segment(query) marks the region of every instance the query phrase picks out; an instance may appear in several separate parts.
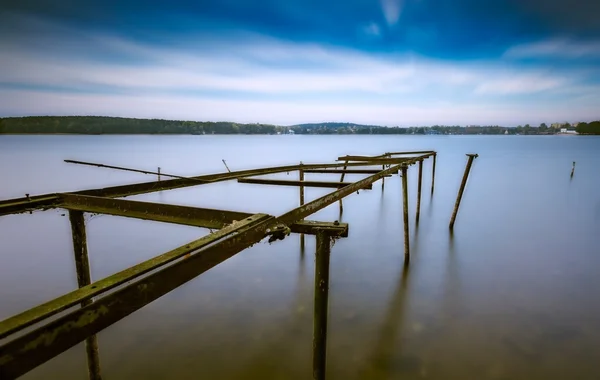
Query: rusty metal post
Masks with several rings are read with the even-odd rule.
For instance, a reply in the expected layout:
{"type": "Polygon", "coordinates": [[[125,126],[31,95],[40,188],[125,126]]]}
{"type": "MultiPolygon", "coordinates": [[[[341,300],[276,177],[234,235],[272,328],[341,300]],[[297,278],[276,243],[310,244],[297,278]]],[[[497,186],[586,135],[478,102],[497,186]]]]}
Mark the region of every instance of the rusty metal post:
{"type": "Polygon", "coordinates": [[[161,179],[161,169],[159,166],[157,171],[158,175],[158,181],[162,180],[161,179]]]}
{"type": "MultiPolygon", "coordinates": [[[[340,215],[343,211],[343,202],[341,198],[339,201],[339,203],[340,215]]],[[[345,172],[341,173],[340,182],[343,182],[345,177],[345,172]]],[[[347,170],[347,167],[348,161],[345,161],[344,164],[343,171],[347,170]]]]}
{"type": "Polygon", "coordinates": [[[433,156],[433,160],[432,175],[431,192],[432,196],[434,192],[435,178],[436,163],[437,153],[434,153],[433,156]]]}
{"type": "Polygon", "coordinates": [[[331,237],[325,230],[318,230],[316,236],[316,241],[317,245],[315,265],[314,299],[313,344],[313,380],[324,380],[326,372],[327,321],[328,315],[329,275],[329,271],[331,247],[331,237]]]}
{"type": "Polygon", "coordinates": [[[404,232],[404,245],[405,263],[410,259],[409,234],[409,228],[408,205],[408,191],[407,176],[407,172],[408,164],[402,164],[402,180],[403,202],[403,210],[404,232]]]}
{"type": "MultiPolygon", "coordinates": [[[[304,186],[302,185],[298,188],[300,188],[300,206],[303,206],[305,201],[304,194],[304,186]]],[[[303,182],[304,182],[304,171],[302,167],[303,163],[301,161],[300,163],[299,176],[299,180],[303,182]]],[[[301,249],[304,250],[305,244],[305,238],[304,234],[300,234],[300,239],[301,249]]]]}
{"type": "MultiPolygon", "coordinates": [[[[91,277],[88,257],[85,226],[84,213],[80,211],[69,211],[69,216],[71,225],[74,254],[77,276],[77,281],[80,288],[90,284],[91,282],[91,277]]],[[[96,335],[92,335],[86,339],[85,344],[87,356],[88,370],[90,380],[101,380],[101,373],[100,369],[98,344],[96,335]]],[[[80,307],[85,307],[93,302],[92,298],[82,302],[80,307]]]]}
{"type": "Polygon", "coordinates": [[[473,160],[478,157],[478,154],[467,154],[468,160],[463,177],[456,201],[453,213],[450,222],[449,227],[452,231],[461,201],[466,184],[472,164],[473,160]]]}
{"type": "Polygon", "coordinates": [[[416,218],[416,223],[418,223],[419,222],[420,214],[421,194],[422,186],[422,176],[423,164],[423,160],[420,160],[418,164],[419,164],[418,181],[418,192],[417,197],[416,218]]]}

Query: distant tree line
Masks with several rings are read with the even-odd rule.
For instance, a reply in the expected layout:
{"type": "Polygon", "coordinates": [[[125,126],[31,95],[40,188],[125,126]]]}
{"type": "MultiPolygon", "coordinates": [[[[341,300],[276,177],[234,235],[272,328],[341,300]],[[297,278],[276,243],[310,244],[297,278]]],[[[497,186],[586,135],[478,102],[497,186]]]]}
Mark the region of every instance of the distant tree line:
{"type": "Polygon", "coordinates": [[[581,134],[592,135],[600,135],[600,121],[595,121],[593,122],[588,123],[582,122],[584,123],[579,123],[576,128],[577,133],[581,134]]]}
{"type": "MultiPolygon", "coordinates": [[[[526,125],[513,128],[498,126],[450,126],[436,125],[428,127],[390,127],[333,122],[304,124],[289,126],[282,126],[255,123],[247,124],[228,122],[207,122],[107,117],[89,116],[36,116],[28,117],[0,118],[0,134],[190,134],[194,135],[211,134],[286,134],[290,133],[301,134],[406,134],[423,135],[427,134],[460,135],[478,134],[493,135],[529,135],[552,134],[560,132],[560,127],[548,127],[544,122],[537,127],[526,125]]],[[[600,134],[600,121],[588,123],[581,123],[577,125],[577,132],[583,134],[600,134]]],[[[562,127],[571,127],[567,124],[562,127]]]]}

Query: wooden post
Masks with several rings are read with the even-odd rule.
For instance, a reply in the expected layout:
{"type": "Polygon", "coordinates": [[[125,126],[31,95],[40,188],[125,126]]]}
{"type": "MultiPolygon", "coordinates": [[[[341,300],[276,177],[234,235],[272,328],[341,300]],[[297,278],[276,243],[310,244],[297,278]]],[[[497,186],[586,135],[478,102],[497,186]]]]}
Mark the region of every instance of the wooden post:
{"type": "MultiPolygon", "coordinates": [[[[300,206],[303,206],[305,201],[304,194],[304,186],[301,185],[299,188],[300,190],[300,206]]],[[[305,238],[304,234],[300,234],[300,239],[301,249],[304,249],[305,243],[305,238]]],[[[304,171],[301,166],[299,170],[299,180],[303,182],[304,180],[304,171]]],[[[300,166],[304,165],[302,164],[304,163],[300,162],[300,166]]]]}
{"type": "Polygon", "coordinates": [[[419,164],[418,181],[418,191],[417,200],[416,219],[416,223],[418,223],[419,222],[420,214],[421,192],[422,188],[422,178],[423,160],[421,160],[417,163],[419,164]]]}
{"type": "Polygon", "coordinates": [[[316,241],[317,245],[315,267],[314,298],[313,345],[313,380],[324,380],[326,372],[327,321],[328,317],[329,270],[331,246],[331,238],[326,231],[318,230],[316,236],[316,241]]]}
{"type": "Polygon", "coordinates": [[[472,164],[473,160],[478,157],[478,154],[467,154],[468,160],[463,177],[456,201],[454,209],[449,226],[452,231],[454,225],[463,194],[469,174],[472,164]]]}
{"type": "Polygon", "coordinates": [[[432,176],[431,193],[433,196],[434,191],[435,179],[436,161],[437,153],[434,153],[433,155],[433,159],[432,176]]]}
{"type": "Polygon", "coordinates": [[[572,178],[574,175],[575,168],[576,162],[573,162],[573,164],[570,176],[572,178]]]}
{"type": "MultiPolygon", "coordinates": [[[[91,284],[91,277],[88,257],[85,226],[84,213],[80,211],[69,211],[69,216],[71,225],[74,254],[77,276],[77,280],[79,288],[91,284]]],[[[101,380],[101,373],[100,369],[98,343],[96,335],[92,335],[86,339],[85,343],[88,365],[88,371],[90,380],[101,380]]],[[[85,307],[93,302],[92,298],[81,303],[81,307],[85,307]]]]}
{"type": "Polygon", "coordinates": [[[161,169],[159,166],[157,171],[158,175],[158,181],[162,180],[161,179],[161,176],[160,171],[161,173],[161,169]]]}
{"type": "MultiPolygon", "coordinates": [[[[382,191],[384,190],[385,182],[385,177],[383,177],[382,180],[382,191]]],[[[385,165],[382,165],[382,170],[385,170],[385,165]]]]}
{"type": "Polygon", "coordinates": [[[403,210],[404,232],[404,244],[405,262],[409,261],[410,257],[409,236],[409,229],[408,206],[408,195],[407,174],[407,170],[408,166],[406,164],[402,164],[402,179],[403,201],[403,210]]]}
{"type": "MultiPolygon", "coordinates": [[[[342,199],[339,200],[340,214],[343,212],[343,203],[342,199]]],[[[343,172],[341,175],[340,182],[343,182],[345,177],[345,172],[343,172]]],[[[348,161],[343,162],[345,163],[343,169],[344,171],[347,170],[347,167],[348,161]]]]}

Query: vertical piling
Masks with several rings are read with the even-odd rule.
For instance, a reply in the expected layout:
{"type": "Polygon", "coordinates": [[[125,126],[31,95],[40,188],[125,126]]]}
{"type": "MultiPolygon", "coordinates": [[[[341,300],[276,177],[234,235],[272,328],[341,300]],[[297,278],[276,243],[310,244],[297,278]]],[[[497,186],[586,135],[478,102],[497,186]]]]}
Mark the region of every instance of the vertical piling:
{"type": "Polygon", "coordinates": [[[458,194],[453,212],[449,226],[452,231],[461,201],[466,184],[472,164],[473,160],[478,157],[478,154],[467,154],[468,160],[465,170],[460,188],[458,194]]]}
{"type": "Polygon", "coordinates": [[[408,195],[407,174],[407,170],[408,166],[406,164],[402,164],[402,180],[403,202],[403,210],[404,232],[404,246],[405,262],[409,261],[410,257],[409,236],[409,229],[408,206],[408,195]]]}
{"type": "MultiPolygon", "coordinates": [[[[385,184],[385,177],[382,177],[382,191],[384,190],[385,184]]],[[[385,165],[382,165],[382,170],[385,170],[385,165]]]]}
{"type": "MultiPolygon", "coordinates": [[[[299,187],[300,191],[300,206],[303,206],[305,201],[304,194],[304,186],[302,185],[299,187]]],[[[303,163],[301,161],[300,163],[299,176],[299,180],[303,182],[304,180],[304,171],[302,168],[303,163]]],[[[305,243],[305,238],[304,234],[300,234],[300,239],[301,249],[304,249],[305,243]]]]}
{"type": "Polygon", "coordinates": [[[313,344],[313,380],[324,380],[326,371],[327,322],[328,316],[329,269],[330,262],[331,242],[331,237],[326,231],[318,230],[316,236],[316,241],[317,245],[315,265],[314,299],[313,344]]]}
{"type": "Polygon", "coordinates": [[[432,175],[431,192],[432,196],[434,192],[435,178],[436,163],[437,153],[434,153],[433,156],[433,160],[432,175]]]}
{"type": "Polygon", "coordinates": [[[162,180],[161,179],[161,169],[159,166],[157,171],[158,173],[158,181],[162,180]]]}
{"type": "Polygon", "coordinates": [[[572,178],[574,175],[575,168],[576,162],[573,162],[573,164],[570,176],[572,178]]]}
{"type": "MultiPolygon", "coordinates": [[[[77,281],[80,288],[91,283],[90,267],[88,257],[85,226],[84,213],[80,211],[69,211],[69,216],[71,225],[74,254],[77,276],[77,281]]],[[[98,344],[96,335],[92,335],[86,339],[85,344],[87,356],[88,370],[90,380],[101,380],[101,373],[100,369],[98,344]]],[[[85,307],[93,302],[92,298],[81,303],[81,307],[85,307]]]]}
{"type": "Polygon", "coordinates": [[[419,160],[418,165],[419,165],[418,180],[418,192],[417,197],[416,218],[416,223],[420,222],[419,221],[420,215],[421,193],[422,187],[422,178],[423,160],[419,160]]]}
{"type": "MultiPolygon", "coordinates": [[[[340,215],[343,211],[343,202],[341,198],[339,201],[340,215]]],[[[341,173],[340,182],[343,182],[345,177],[345,172],[341,173]]],[[[348,161],[345,161],[344,164],[343,171],[347,170],[347,167],[348,161]]]]}

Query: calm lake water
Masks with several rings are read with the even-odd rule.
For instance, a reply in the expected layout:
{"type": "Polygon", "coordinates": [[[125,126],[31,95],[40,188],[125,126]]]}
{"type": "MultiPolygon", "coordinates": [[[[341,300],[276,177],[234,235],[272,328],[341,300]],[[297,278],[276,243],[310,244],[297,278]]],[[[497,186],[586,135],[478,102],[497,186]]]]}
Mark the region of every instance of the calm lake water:
{"type": "MultiPolygon", "coordinates": [[[[332,251],[327,373],[330,379],[597,379],[600,354],[600,226],[600,138],[576,136],[0,136],[0,199],[148,181],[151,176],[64,163],[65,158],[153,170],[160,166],[163,172],[190,176],[224,171],[223,158],[232,170],[283,164],[330,162],[345,154],[368,155],[389,151],[438,150],[435,194],[430,198],[431,160],[425,160],[421,219],[417,229],[414,224],[417,166],[409,168],[411,265],[403,272],[403,233],[400,177],[387,178],[383,192],[380,184],[345,199],[342,221],[350,224],[350,237],[337,241],[332,251]],[[466,161],[465,153],[478,153],[451,239],[448,224],[466,161]],[[575,176],[569,179],[572,162],[577,161],[575,176]]],[[[98,334],[101,366],[105,379],[311,379],[312,306],[315,240],[307,236],[305,254],[301,253],[298,235],[292,235],[281,242],[257,244],[98,334]]],[[[68,220],[62,209],[0,217],[0,320],[77,288],[68,220]]],[[[100,279],[204,235],[208,230],[111,216],[86,217],[93,280],[100,279]]],[[[298,206],[298,188],[240,184],[233,181],[138,196],[131,199],[279,215],[298,206]]],[[[26,375],[24,379],[84,379],[88,377],[82,343],[26,375]]],[[[340,218],[337,203],[309,217],[313,220],[333,221],[340,218]]],[[[306,189],[307,202],[327,193],[330,189],[306,189]]],[[[307,174],[307,179],[339,180],[338,175],[307,174]]],[[[270,177],[296,179],[298,173],[282,174],[270,177]]]]}

